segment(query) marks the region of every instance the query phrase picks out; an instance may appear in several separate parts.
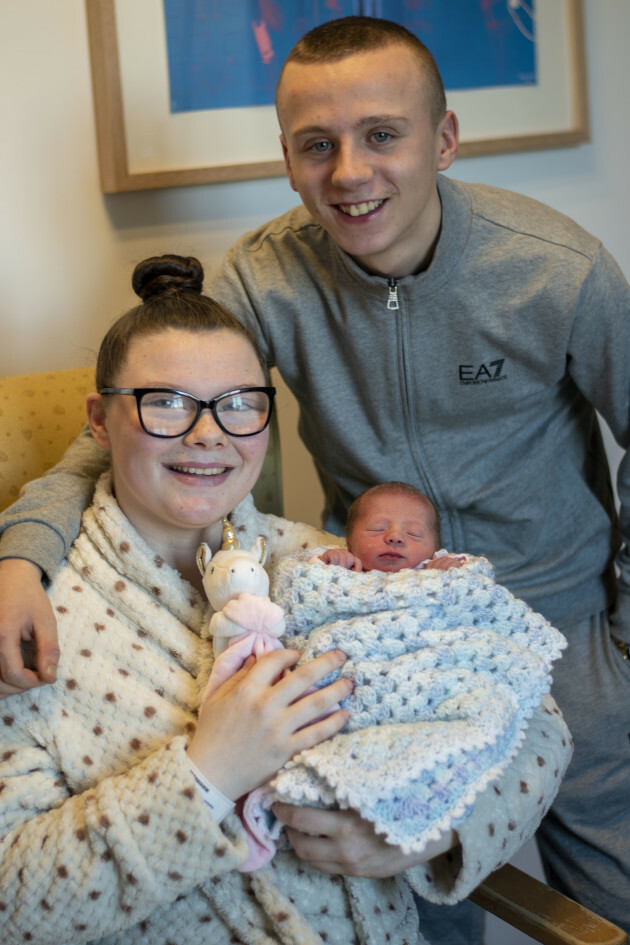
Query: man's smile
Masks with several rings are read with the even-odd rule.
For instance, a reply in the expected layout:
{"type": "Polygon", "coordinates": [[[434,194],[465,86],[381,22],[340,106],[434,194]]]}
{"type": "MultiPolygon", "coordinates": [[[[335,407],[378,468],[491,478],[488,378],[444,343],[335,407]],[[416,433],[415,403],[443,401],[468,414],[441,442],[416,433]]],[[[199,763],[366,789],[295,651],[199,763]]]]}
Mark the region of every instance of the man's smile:
{"type": "Polygon", "coordinates": [[[378,208],[384,203],[384,199],[380,199],[358,203],[348,204],[338,204],[339,209],[345,214],[354,217],[363,216],[373,211],[378,208]]]}

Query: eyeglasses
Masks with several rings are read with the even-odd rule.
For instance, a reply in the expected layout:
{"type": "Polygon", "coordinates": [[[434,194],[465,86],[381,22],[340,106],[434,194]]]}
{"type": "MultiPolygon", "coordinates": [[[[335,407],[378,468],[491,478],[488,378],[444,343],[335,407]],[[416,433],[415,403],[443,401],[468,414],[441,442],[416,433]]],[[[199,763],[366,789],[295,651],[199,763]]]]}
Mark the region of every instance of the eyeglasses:
{"type": "Polygon", "coordinates": [[[192,430],[204,409],[210,410],[217,425],[228,435],[238,437],[251,436],[261,432],[266,428],[270,420],[276,387],[251,387],[228,391],[209,401],[204,401],[189,393],[166,388],[123,388],[105,387],[98,392],[103,395],[120,394],[133,395],[136,399],[139,421],[145,432],[151,436],[169,438],[183,436],[192,430]]]}

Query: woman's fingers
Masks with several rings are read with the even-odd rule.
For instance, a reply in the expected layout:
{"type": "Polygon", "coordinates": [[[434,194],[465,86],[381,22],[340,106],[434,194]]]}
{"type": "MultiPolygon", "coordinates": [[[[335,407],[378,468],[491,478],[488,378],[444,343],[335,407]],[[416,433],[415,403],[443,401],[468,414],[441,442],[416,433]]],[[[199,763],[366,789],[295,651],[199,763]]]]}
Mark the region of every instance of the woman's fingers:
{"type": "Polygon", "coordinates": [[[319,689],[314,685],[330,674],[341,669],[348,658],[344,652],[337,649],[329,651],[291,671],[290,667],[299,661],[300,653],[296,650],[283,650],[273,651],[260,658],[252,670],[248,683],[272,687],[269,697],[276,701],[278,706],[295,707],[293,714],[295,729],[299,728],[331,710],[335,704],[345,698],[352,692],[353,686],[351,681],[342,677],[319,689]]]}
{"type": "Polygon", "coordinates": [[[285,670],[299,658],[299,651],[291,651],[293,655],[285,660],[279,660],[276,654],[287,651],[275,651],[262,657],[251,673],[251,680],[272,686],[266,695],[284,715],[278,731],[284,730],[289,739],[293,736],[295,744],[291,746],[291,754],[312,747],[340,730],[346,723],[349,717],[348,711],[340,708],[337,704],[352,693],[353,684],[349,679],[341,677],[325,687],[318,689],[313,685],[332,672],[341,668],[348,658],[341,650],[332,650],[304,664],[292,672],[285,670]],[[283,667],[279,676],[277,671],[280,663],[283,667]]]}
{"type": "Polygon", "coordinates": [[[246,658],[241,668],[226,680],[217,688],[216,692],[224,696],[226,695],[239,685],[247,676],[256,664],[256,657],[252,655],[246,658]]]}
{"type": "Polygon", "coordinates": [[[363,819],[355,810],[328,810],[277,803],[272,808],[274,813],[287,829],[287,834],[297,856],[309,863],[314,868],[323,872],[377,878],[386,878],[431,859],[451,849],[459,843],[458,835],[453,831],[444,832],[437,840],[428,843],[422,851],[406,854],[398,847],[388,843],[383,836],[377,834],[373,824],[363,819]]]}
{"type": "Polygon", "coordinates": [[[291,648],[276,650],[266,653],[252,665],[253,657],[249,657],[244,666],[218,689],[217,693],[224,692],[228,682],[234,682],[237,686],[247,676],[251,675],[247,683],[263,687],[273,686],[280,701],[289,704],[300,698],[308,690],[327,675],[341,668],[347,659],[346,654],[337,649],[329,651],[302,665],[292,672],[286,672],[298,662],[301,655],[299,651],[291,648]]]}
{"type": "Polygon", "coordinates": [[[307,750],[338,733],[346,724],[350,717],[349,710],[342,708],[337,708],[321,717],[316,717],[315,721],[308,721],[298,728],[292,736],[291,755],[307,750]]]}
{"type": "MultiPolygon", "coordinates": [[[[342,677],[322,689],[315,688],[299,698],[291,704],[292,723],[296,732],[307,726],[311,726],[326,718],[339,709],[339,703],[351,695],[354,685],[350,679],[342,677]]],[[[348,711],[344,709],[346,722],[349,716],[348,711]]],[[[313,744],[323,739],[319,737],[313,744]]]]}
{"type": "Polygon", "coordinates": [[[353,810],[335,811],[276,803],[273,807],[273,812],[286,827],[288,837],[298,857],[305,860],[314,868],[324,872],[352,875],[354,870],[369,853],[370,863],[375,857],[375,849],[382,855],[382,838],[377,838],[372,825],[365,821],[353,810]]]}
{"type": "MultiPolygon", "coordinates": [[[[340,668],[347,660],[346,654],[335,648],[303,664],[291,673],[282,676],[282,690],[289,695],[291,700],[297,698],[307,689],[330,673],[340,668]]],[[[258,660],[256,671],[261,680],[268,683],[273,683],[284,670],[296,664],[301,656],[300,651],[293,649],[273,650],[263,656],[258,660]]]]}
{"type": "Polygon", "coordinates": [[[204,775],[227,796],[233,799],[259,785],[272,776],[296,753],[311,747],[339,731],[348,720],[348,712],[338,708],[337,703],[351,692],[352,682],[342,678],[323,688],[304,694],[315,683],[343,665],[346,655],[336,650],[325,654],[291,672],[287,672],[301,657],[297,650],[277,650],[263,656],[253,665],[247,663],[208,697],[201,710],[197,728],[188,746],[188,754],[204,775]]]}

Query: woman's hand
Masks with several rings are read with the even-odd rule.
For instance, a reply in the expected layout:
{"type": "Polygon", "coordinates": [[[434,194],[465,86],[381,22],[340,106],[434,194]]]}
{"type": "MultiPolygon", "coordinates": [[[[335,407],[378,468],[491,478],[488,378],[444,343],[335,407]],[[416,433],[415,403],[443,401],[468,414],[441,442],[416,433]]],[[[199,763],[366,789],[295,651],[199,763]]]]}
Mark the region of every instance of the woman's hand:
{"type": "Polygon", "coordinates": [[[0,562],[0,698],[48,683],[55,682],[59,652],[55,618],[47,595],[42,586],[40,569],[29,561],[18,559],[5,559],[0,562]],[[32,666],[26,669],[21,648],[22,643],[32,652],[32,666]]]}
{"type": "Polygon", "coordinates": [[[240,670],[207,699],[202,708],[197,729],[188,747],[188,755],[209,781],[227,797],[234,800],[263,783],[272,776],[296,753],[310,748],[338,732],[348,720],[349,712],[343,709],[330,710],[353,690],[351,681],[342,677],[325,688],[304,694],[315,683],[343,665],[347,657],[339,650],[330,651],[290,672],[301,656],[297,650],[283,649],[266,654],[256,662],[252,656],[240,670]]]}
{"type": "Polygon", "coordinates": [[[328,873],[359,877],[386,878],[427,861],[457,845],[458,835],[452,831],[444,833],[438,841],[430,842],[420,853],[404,854],[400,848],[387,843],[383,837],[375,833],[374,825],[363,819],[354,810],[326,810],[275,803],[272,809],[277,818],[285,825],[288,837],[297,856],[307,862],[312,868],[328,873]]]}

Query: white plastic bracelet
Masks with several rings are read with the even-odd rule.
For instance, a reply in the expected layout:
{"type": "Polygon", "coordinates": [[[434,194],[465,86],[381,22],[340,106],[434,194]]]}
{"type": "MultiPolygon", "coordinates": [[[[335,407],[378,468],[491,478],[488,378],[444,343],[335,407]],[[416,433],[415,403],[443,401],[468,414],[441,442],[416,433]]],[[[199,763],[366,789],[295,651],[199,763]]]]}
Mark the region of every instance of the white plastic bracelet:
{"type": "Polygon", "coordinates": [[[206,779],[189,757],[187,756],[188,762],[192,773],[198,788],[205,803],[216,822],[220,823],[235,807],[234,803],[226,797],[206,779]]]}

